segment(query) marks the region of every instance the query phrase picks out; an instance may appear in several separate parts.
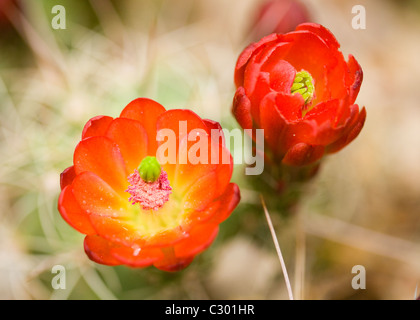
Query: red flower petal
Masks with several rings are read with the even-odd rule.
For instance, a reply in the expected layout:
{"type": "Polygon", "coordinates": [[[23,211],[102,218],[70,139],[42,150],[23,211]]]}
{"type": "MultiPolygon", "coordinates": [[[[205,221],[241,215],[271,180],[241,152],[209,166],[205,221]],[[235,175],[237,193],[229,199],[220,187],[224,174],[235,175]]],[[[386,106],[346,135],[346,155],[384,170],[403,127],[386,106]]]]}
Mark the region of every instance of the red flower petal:
{"type": "Polygon", "coordinates": [[[128,215],[127,209],[129,204],[127,199],[125,199],[98,176],[91,172],[84,172],[76,177],[72,185],[73,189],[73,193],[79,205],[86,213],[110,217],[123,217],[128,215]]]}
{"type": "Polygon", "coordinates": [[[264,137],[270,149],[274,152],[277,157],[281,160],[284,155],[290,147],[297,143],[301,142],[311,136],[313,132],[313,128],[309,122],[305,122],[287,123],[281,114],[277,105],[277,101],[276,101],[278,94],[273,93],[266,96],[262,101],[260,107],[260,124],[261,128],[264,128],[264,137]]]}
{"type": "Polygon", "coordinates": [[[249,60],[254,54],[268,43],[276,41],[279,37],[275,34],[271,34],[263,38],[258,42],[250,45],[242,52],[237,61],[235,69],[235,83],[237,87],[243,86],[244,80],[244,74],[247,63],[248,64],[249,60]]]}
{"type": "MultiPolygon", "coordinates": [[[[190,110],[183,110],[177,109],[166,111],[157,121],[157,132],[164,132],[167,130],[175,134],[175,142],[169,142],[173,147],[175,149],[176,155],[169,155],[169,163],[164,164],[164,170],[167,172],[169,181],[174,184],[175,171],[177,170],[177,163],[181,162],[187,164],[188,162],[188,148],[186,142],[180,149],[180,141],[186,139],[192,130],[198,130],[210,134],[210,131],[207,126],[200,117],[190,110]],[[184,158],[179,159],[180,156],[184,158]]],[[[163,141],[159,141],[159,146],[167,143],[167,140],[163,141]]]]}
{"type": "Polygon", "coordinates": [[[325,146],[330,144],[337,140],[343,133],[346,129],[346,126],[352,119],[350,112],[347,106],[341,105],[339,100],[336,99],[320,103],[307,114],[304,121],[310,121],[314,129],[313,134],[303,141],[313,145],[323,145],[325,146]]]}
{"type": "Polygon", "coordinates": [[[214,198],[218,196],[218,191],[217,176],[215,172],[211,172],[197,180],[188,190],[188,191],[183,198],[183,206],[185,209],[202,210],[210,203],[212,202],[214,198]]]}
{"type": "Polygon", "coordinates": [[[320,39],[332,50],[338,50],[340,47],[340,45],[335,37],[328,29],[321,25],[312,23],[301,23],[296,29],[296,31],[304,30],[309,31],[319,36],[320,39]]]}
{"type": "Polygon", "coordinates": [[[175,257],[173,253],[173,248],[168,249],[172,250],[169,254],[165,252],[165,257],[162,259],[154,263],[154,266],[159,269],[163,271],[170,272],[175,272],[181,270],[185,268],[193,261],[194,257],[195,256],[192,256],[184,258],[179,258],[175,257]]]}
{"type": "Polygon", "coordinates": [[[267,93],[271,90],[284,93],[289,93],[290,89],[295,77],[296,71],[288,62],[284,61],[283,57],[289,52],[292,47],[292,44],[287,42],[278,42],[271,45],[267,45],[263,47],[253,56],[251,58],[245,68],[243,86],[245,89],[247,95],[253,100],[255,95],[261,95],[261,90],[267,93]],[[267,85],[262,88],[261,82],[267,85]]]}
{"type": "Polygon", "coordinates": [[[92,226],[90,222],[87,214],[81,209],[76,200],[73,194],[71,186],[66,186],[62,191],[59,197],[58,204],[58,209],[61,215],[66,222],[75,229],[80,232],[84,234],[95,234],[95,231],[92,226]]]}
{"type": "Polygon", "coordinates": [[[164,247],[171,246],[180,241],[188,236],[188,233],[184,229],[182,224],[172,229],[163,230],[152,235],[148,236],[143,236],[141,239],[146,245],[154,247],[164,247]]]}
{"type": "Polygon", "coordinates": [[[240,194],[239,187],[234,183],[230,183],[223,194],[218,198],[212,206],[218,205],[218,208],[210,218],[209,220],[201,219],[201,221],[206,222],[212,224],[219,224],[226,220],[240,201],[240,194]]]}
{"type": "Polygon", "coordinates": [[[340,102],[337,98],[332,100],[324,101],[319,103],[312,108],[305,116],[305,120],[312,120],[316,121],[319,126],[326,121],[334,122],[335,123],[338,115],[337,114],[340,108],[340,102]]]}
{"type": "Polygon", "coordinates": [[[284,157],[282,162],[287,165],[296,166],[305,166],[313,163],[319,160],[323,156],[324,152],[324,146],[317,146],[309,145],[304,143],[300,143],[295,145],[288,151],[284,157]]]}
{"type": "Polygon", "coordinates": [[[233,160],[228,150],[221,144],[215,141],[207,134],[201,133],[198,137],[197,141],[190,141],[185,136],[180,143],[180,152],[178,156],[173,179],[171,182],[174,187],[175,191],[178,195],[182,195],[193,186],[197,184],[199,179],[211,173],[216,173],[214,182],[220,190],[224,190],[231,178],[233,167],[233,160]],[[195,143],[202,147],[201,142],[205,147],[201,148],[199,152],[196,152],[195,143]],[[181,163],[180,159],[186,159],[187,163],[181,163]],[[197,162],[193,162],[194,158],[197,162]]]}
{"type": "Polygon", "coordinates": [[[351,55],[349,55],[348,67],[349,69],[349,79],[348,86],[350,86],[349,101],[350,105],[354,103],[360,90],[361,85],[363,80],[363,72],[361,67],[354,57],[351,55]]]}
{"type": "Polygon", "coordinates": [[[273,93],[266,96],[262,101],[260,107],[260,127],[264,129],[264,136],[266,141],[268,145],[271,150],[284,149],[280,144],[279,146],[280,138],[283,142],[286,139],[281,139],[285,133],[286,127],[286,123],[285,119],[281,116],[279,110],[277,109],[275,100],[277,94],[273,93]]]}
{"type": "Polygon", "coordinates": [[[76,147],[74,155],[74,166],[76,174],[79,174],[86,171],[92,172],[99,176],[117,191],[119,192],[123,192],[127,185],[127,178],[128,174],[126,170],[124,161],[117,145],[111,140],[105,137],[102,136],[98,137],[91,137],[81,141],[76,147]]]}
{"type": "Polygon", "coordinates": [[[178,244],[174,245],[175,256],[180,258],[193,256],[203,251],[213,242],[216,237],[218,233],[219,229],[218,225],[200,224],[202,225],[197,225],[191,230],[188,238],[178,244]]]}
{"type": "Polygon", "coordinates": [[[333,153],[337,152],[343,148],[351,142],[358,136],[364,125],[366,118],[366,111],[364,107],[361,111],[350,126],[347,134],[342,136],[340,139],[328,146],[327,151],[329,153],[333,153]]]}
{"type": "Polygon", "coordinates": [[[88,121],[85,125],[83,129],[82,136],[82,140],[89,137],[96,136],[100,136],[104,135],[110,123],[112,122],[113,118],[108,116],[96,116],[88,121]]]}
{"type": "Polygon", "coordinates": [[[60,185],[62,191],[66,186],[71,184],[74,179],[76,175],[75,173],[74,166],[71,166],[67,168],[60,174],[60,185]]]}
{"type": "Polygon", "coordinates": [[[188,238],[171,248],[162,248],[163,257],[154,263],[155,267],[164,271],[177,271],[183,269],[191,263],[195,255],[206,249],[213,241],[217,235],[218,231],[218,226],[208,225],[197,225],[191,232],[188,238]]]}
{"type": "Polygon", "coordinates": [[[244,87],[239,87],[236,92],[234,97],[233,106],[232,112],[235,117],[242,128],[247,129],[253,129],[253,122],[251,114],[251,103],[249,99],[246,95],[244,87]]]}
{"type": "MultiPolygon", "coordinates": [[[[272,89],[280,93],[290,94],[291,88],[293,83],[296,76],[296,70],[291,64],[284,60],[277,60],[270,58],[264,65],[261,72],[269,72],[270,76],[270,85],[272,89]]],[[[281,48],[284,49],[285,45],[281,48]]],[[[281,54],[283,55],[283,51],[281,54]]]]}
{"type": "MultiPolygon", "coordinates": [[[[271,68],[276,66],[279,61],[275,60],[274,64],[270,63],[272,60],[272,56],[284,56],[286,52],[288,52],[291,44],[281,42],[270,46],[266,46],[261,48],[256,54],[252,56],[245,68],[243,85],[245,88],[248,95],[252,95],[257,86],[256,82],[260,73],[265,72],[271,72],[271,68]]],[[[284,66],[279,66],[284,69],[288,69],[285,64],[284,66]]],[[[270,80],[268,83],[275,82],[270,80]]],[[[270,79],[270,76],[267,78],[270,79]]]]}
{"type": "Polygon", "coordinates": [[[270,78],[269,73],[260,73],[258,77],[256,88],[252,95],[249,95],[245,87],[245,90],[250,99],[251,103],[251,107],[250,109],[252,117],[257,126],[260,122],[260,103],[264,98],[266,96],[272,93],[276,93],[270,88],[270,78]]]}
{"type": "Polygon", "coordinates": [[[196,208],[204,206],[213,199],[219,196],[228,185],[232,175],[233,167],[233,160],[228,150],[221,145],[216,144],[208,137],[208,144],[212,150],[208,154],[208,164],[200,164],[194,165],[190,164],[178,164],[176,168],[176,172],[173,184],[177,193],[185,194],[184,199],[186,208],[196,208]],[[211,164],[212,160],[216,164],[211,164]]]}
{"type": "MultiPolygon", "coordinates": [[[[182,226],[178,226],[172,229],[166,229],[154,232],[149,231],[148,233],[144,232],[143,233],[136,229],[136,224],[131,221],[126,221],[109,217],[90,215],[89,218],[97,234],[106,239],[124,246],[159,247],[171,246],[188,236],[182,226]]],[[[146,213],[150,215],[154,213],[146,213]]]]}
{"type": "Polygon", "coordinates": [[[202,119],[203,122],[207,127],[209,131],[207,132],[211,132],[211,130],[216,130],[221,131],[222,129],[221,124],[216,121],[209,119],[202,119]]]}
{"type": "Polygon", "coordinates": [[[126,246],[131,246],[141,237],[129,221],[123,220],[113,217],[101,215],[93,214],[89,214],[89,220],[94,229],[96,234],[107,240],[111,241],[111,242],[126,246]]]}
{"type": "Polygon", "coordinates": [[[135,267],[146,267],[151,265],[155,262],[164,257],[162,251],[156,248],[143,248],[133,246],[135,247],[120,247],[111,249],[111,253],[114,258],[128,266],[135,267]]]}
{"type": "Polygon", "coordinates": [[[211,138],[215,140],[213,141],[217,144],[221,143],[224,147],[225,145],[225,139],[223,130],[220,124],[220,123],[217,122],[209,119],[203,119],[203,121],[206,125],[208,129],[208,132],[210,132],[211,138]]]}
{"type": "Polygon", "coordinates": [[[144,98],[138,98],[129,103],[120,114],[120,118],[127,118],[139,121],[146,131],[148,138],[148,155],[155,156],[156,152],[157,145],[156,136],[156,123],[158,118],[166,111],[164,107],[158,103],[150,99],[144,98]]]}
{"type": "Polygon", "coordinates": [[[295,122],[302,119],[302,107],[304,103],[303,97],[299,94],[293,94],[295,95],[287,94],[282,94],[278,93],[275,98],[276,106],[280,113],[287,122],[295,122]]]}
{"type": "Polygon", "coordinates": [[[117,118],[109,126],[106,135],[117,144],[125,163],[126,168],[128,172],[134,172],[141,162],[148,154],[148,138],[146,131],[139,121],[122,118],[117,118]]]}
{"type": "Polygon", "coordinates": [[[186,109],[176,109],[172,110],[169,110],[162,114],[157,121],[157,131],[164,129],[168,129],[173,130],[173,132],[177,133],[177,141],[183,138],[185,134],[189,134],[193,130],[200,129],[209,133],[207,125],[203,121],[197,114],[190,110],[186,109]],[[182,126],[181,122],[185,122],[187,129],[185,132],[180,132],[180,126],[182,126]]]}
{"type": "Polygon", "coordinates": [[[84,244],[84,248],[86,253],[91,260],[101,264],[112,266],[120,265],[122,263],[116,259],[112,256],[110,252],[111,248],[115,247],[114,244],[98,236],[94,235],[89,235],[85,237],[84,244]]]}

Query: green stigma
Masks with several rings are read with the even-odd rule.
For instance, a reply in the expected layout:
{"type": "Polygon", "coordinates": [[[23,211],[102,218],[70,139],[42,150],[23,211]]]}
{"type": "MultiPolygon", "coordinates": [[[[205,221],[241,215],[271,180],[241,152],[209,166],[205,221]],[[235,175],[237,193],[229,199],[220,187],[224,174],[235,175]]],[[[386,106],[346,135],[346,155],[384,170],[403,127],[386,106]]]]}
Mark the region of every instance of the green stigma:
{"type": "Polygon", "coordinates": [[[140,176],[142,180],[148,183],[151,183],[157,181],[161,173],[161,167],[159,163],[156,158],[152,156],[148,156],[143,159],[138,168],[138,171],[140,176]]]}
{"type": "Polygon", "coordinates": [[[301,94],[305,102],[305,104],[308,104],[312,99],[314,95],[314,89],[313,80],[311,76],[307,71],[303,70],[296,74],[293,84],[291,88],[291,93],[294,94],[298,93],[301,94]]]}

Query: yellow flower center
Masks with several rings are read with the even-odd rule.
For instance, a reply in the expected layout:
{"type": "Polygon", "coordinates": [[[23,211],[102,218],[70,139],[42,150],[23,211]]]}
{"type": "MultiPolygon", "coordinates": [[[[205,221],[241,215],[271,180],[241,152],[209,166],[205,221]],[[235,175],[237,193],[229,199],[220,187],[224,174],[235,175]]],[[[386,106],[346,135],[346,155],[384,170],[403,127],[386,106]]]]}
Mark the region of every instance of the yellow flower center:
{"type": "Polygon", "coordinates": [[[304,116],[311,109],[310,104],[313,100],[315,91],[313,78],[307,71],[303,70],[297,73],[291,88],[291,94],[300,94],[304,100],[304,104],[302,112],[304,116]]]}

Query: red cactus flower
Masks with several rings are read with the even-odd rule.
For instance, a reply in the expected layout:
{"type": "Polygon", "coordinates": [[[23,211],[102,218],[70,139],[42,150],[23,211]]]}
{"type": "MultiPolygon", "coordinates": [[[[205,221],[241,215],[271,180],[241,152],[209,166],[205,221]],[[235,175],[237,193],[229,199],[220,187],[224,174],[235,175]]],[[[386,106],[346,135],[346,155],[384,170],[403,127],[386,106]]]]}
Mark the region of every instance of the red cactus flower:
{"type": "Polygon", "coordinates": [[[4,31],[12,26],[8,17],[8,13],[10,14],[14,12],[17,8],[25,4],[15,1],[17,0],[0,0],[0,30],[1,28],[3,33],[4,31]]]}
{"type": "Polygon", "coordinates": [[[284,33],[292,31],[300,24],[310,21],[308,10],[304,4],[297,0],[268,0],[261,5],[260,5],[257,11],[257,15],[252,27],[253,39],[258,40],[267,35],[274,33],[284,33]]]}
{"type": "Polygon", "coordinates": [[[88,257],[98,263],[108,265],[127,265],[133,267],[144,267],[152,265],[164,271],[176,271],[188,266],[195,256],[207,248],[216,237],[220,223],[228,217],[239,202],[239,190],[236,184],[230,182],[234,163],[222,139],[216,139],[210,135],[211,130],[222,132],[220,125],[210,120],[203,120],[190,110],[168,110],[153,100],[141,98],[133,101],[126,106],[119,117],[98,116],[88,121],[83,130],[82,137],[74,152],[73,166],[66,169],[61,175],[61,192],[58,203],[58,209],[62,216],[73,228],[86,235],[84,245],[88,257]],[[174,140],[158,138],[157,134],[161,129],[172,130],[174,140]],[[191,154],[199,153],[202,161],[192,165],[191,154]],[[227,152],[230,163],[224,163],[210,160],[225,156],[227,152]],[[168,161],[171,149],[175,152],[172,161],[168,161]],[[199,143],[207,149],[193,147],[199,143]],[[180,130],[181,124],[185,125],[185,130],[180,130]]]}
{"type": "Polygon", "coordinates": [[[321,25],[308,23],[299,25],[295,31],[285,34],[272,34],[249,46],[243,51],[238,60],[235,71],[235,82],[237,89],[233,104],[233,113],[241,126],[246,129],[264,129],[264,136],[268,149],[266,153],[273,161],[295,166],[303,166],[317,162],[326,154],[338,151],[355,139],[363,127],[367,115],[364,107],[360,112],[358,104],[354,104],[363,79],[362,69],[354,57],[350,55],[347,63],[339,49],[340,45],[330,31],[321,25]]]}

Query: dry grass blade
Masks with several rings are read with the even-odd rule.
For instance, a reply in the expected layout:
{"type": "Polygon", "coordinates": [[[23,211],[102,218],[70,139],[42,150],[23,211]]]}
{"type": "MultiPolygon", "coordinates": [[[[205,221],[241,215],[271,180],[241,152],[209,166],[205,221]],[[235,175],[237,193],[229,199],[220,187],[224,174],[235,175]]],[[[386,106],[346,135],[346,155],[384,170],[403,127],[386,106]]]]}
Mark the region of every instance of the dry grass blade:
{"type": "Polygon", "coordinates": [[[313,213],[306,220],[304,225],[306,233],[310,234],[366,251],[403,262],[411,265],[417,268],[420,266],[420,246],[416,243],[410,241],[355,225],[341,220],[325,216],[320,214],[313,213]]]}
{"type": "Polygon", "coordinates": [[[260,195],[262,204],[267,221],[273,240],[276,249],[280,262],[286,285],[289,297],[290,300],[294,300],[291,286],[290,281],[285,263],[283,257],[277,237],[274,228],[268,211],[263,197],[264,196],[260,195]]]}
{"type": "Polygon", "coordinates": [[[306,240],[305,231],[303,227],[302,212],[296,212],[296,252],[295,275],[295,296],[297,300],[303,300],[304,298],[305,269],[306,257],[306,240]]]}

